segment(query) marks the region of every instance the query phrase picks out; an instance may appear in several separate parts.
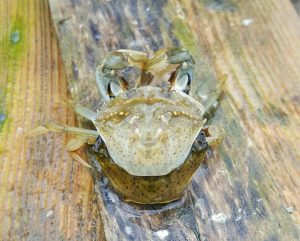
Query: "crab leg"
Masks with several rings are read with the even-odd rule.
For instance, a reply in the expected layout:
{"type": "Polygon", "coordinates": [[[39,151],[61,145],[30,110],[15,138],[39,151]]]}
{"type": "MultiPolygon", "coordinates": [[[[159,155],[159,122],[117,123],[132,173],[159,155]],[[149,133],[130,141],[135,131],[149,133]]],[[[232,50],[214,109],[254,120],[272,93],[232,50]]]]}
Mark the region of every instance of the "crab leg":
{"type": "Polygon", "coordinates": [[[205,127],[203,128],[206,133],[206,139],[208,143],[209,147],[213,148],[214,147],[218,146],[223,140],[225,136],[225,131],[224,129],[219,127],[215,125],[211,125],[207,127],[205,127]]]}
{"type": "Polygon", "coordinates": [[[94,112],[85,107],[82,106],[78,104],[76,104],[76,106],[74,108],[76,112],[85,118],[93,122],[97,117],[97,113],[94,112]]]}
{"type": "Polygon", "coordinates": [[[87,108],[82,106],[79,104],[75,104],[73,100],[68,99],[64,101],[62,101],[58,99],[58,100],[54,101],[62,105],[64,105],[71,108],[71,109],[75,110],[75,112],[79,114],[83,117],[91,121],[95,120],[97,116],[97,113],[92,111],[87,108]]]}
{"type": "Polygon", "coordinates": [[[35,136],[43,134],[50,132],[61,133],[69,133],[81,136],[85,136],[98,137],[99,135],[99,133],[98,132],[94,130],[90,130],[76,127],[65,125],[61,125],[53,123],[49,123],[51,124],[47,124],[44,126],[39,126],[31,130],[28,134],[28,136],[35,136]]]}
{"type": "Polygon", "coordinates": [[[84,166],[88,168],[92,168],[91,165],[90,165],[84,160],[76,153],[74,152],[70,152],[71,157],[78,162],[84,166]]]}
{"type": "Polygon", "coordinates": [[[81,128],[65,125],[60,125],[53,123],[46,125],[44,126],[50,131],[54,132],[63,133],[61,132],[69,133],[77,135],[89,136],[98,137],[99,135],[98,131],[92,130],[81,128]]]}
{"type": "Polygon", "coordinates": [[[212,148],[219,145],[222,141],[223,140],[225,135],[225,131],[221,128],[218,127],[214,125],[210,125],[209,127],[203,127],[193,144],[193,149],[197,151],[199,151],[207,149],[208,147],[212,148]]]}
{"type": "Polygon", "coordinates": [[[210,94],[208,100],[203,104],[204,108],[203,117],[209,119],[212,117],[216,110],[218,105],[219,105],[219,101],[221,97],[224,90],[225,85],[227,77],[227,75],[225,75],[223,76],[220,84],[214,92],[210,94]]]}
{"type": "Polygon", "coordinates": [[[80,128],[70,126],[66,125],[60,125],[53,123],[49,124],[44,125],[46,126],[39,126],[31,130],[27,135],[32,137],[38,135],[44,134],[49,132],[62,133],[69,133],[77,135],[77,137],[69,140],[66,146],[66,148],[70,153],[71,156],[77,161],[86,167],[91,168],[91,166],[76,153],[74,152],[77,150],[87,143],[88,144],[94,144],[99,142],[100,137],[98,132],[97,131],[80,128]]]}

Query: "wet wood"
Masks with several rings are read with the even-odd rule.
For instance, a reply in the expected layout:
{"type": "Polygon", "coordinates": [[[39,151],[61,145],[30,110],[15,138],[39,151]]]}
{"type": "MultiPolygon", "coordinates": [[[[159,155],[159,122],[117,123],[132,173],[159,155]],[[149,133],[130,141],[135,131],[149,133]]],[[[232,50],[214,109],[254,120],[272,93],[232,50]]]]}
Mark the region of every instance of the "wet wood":
{"type": "Polygon", "coordinates": [[[2,0],[0,4],[0,218],[0,240],[99,240],[103,235],[103,230],[99,216],[98,206],[94,204],[93,185],[90,173],[78,163],[73,161],[65,150],[64,147],[69,137],[55,134],[51,134],[34,138],[27,138],[26,133],[32,128],[42,123],[53,122],[67,123],[71,125],[76,125],[76,118],[73,111],[56,102],[67,98],[67,82],[49,10],[48,2],[43,0],[20,1],[2,0]]]}
{"type": "MultiPolygon", "coordinates": [[[[298,64],[300,60],[300,21],[289,0],[245,1],[215,1],[211,0],[199,1],[112,1],[96,0],[90,1],[72,0],[67,1],[49,0],[58,35],[73,98],[77,101],[92,106],[99,100],[94,78],[94,70],[97,63],[109,51],[121,48],[127,48],[152,52],[166,46],[182,46],[192,51],[197,65],[195,78],[198,82],[198,91],[206,94],[216,86],[219,76],[225,74],[229,76],[225,96],[213,122],[225,128],[227,135],[222,145],[211,154],[206,164],[199,168],[182,202],[176,203],[160,208],[125,204],[107,185],[107,181],[95,171],[93,175],[100,208],[107,240],[295,240],[299,240],[300,204],[299,193],[300,188],[299,115],[300,70],[298,64]]],[[[91,154],[89,160],[93,163],[94,158],[91,154]]]]}

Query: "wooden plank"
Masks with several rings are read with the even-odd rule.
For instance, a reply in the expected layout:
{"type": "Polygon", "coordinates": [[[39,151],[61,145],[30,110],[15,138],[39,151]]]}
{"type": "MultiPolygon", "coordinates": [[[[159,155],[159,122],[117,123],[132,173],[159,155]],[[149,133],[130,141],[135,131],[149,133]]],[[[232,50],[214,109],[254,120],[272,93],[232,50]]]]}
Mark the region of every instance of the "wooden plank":
{"type": "MultiPolygon", "coordinates": [[[[107,240],[200,240],[300,240],[298,226],[300,222],[299,205],[300,175],[299,128],[299,86],[300,70],[298,66],[300,58],[300,23],[297,15],[289,0],[219,1],[210,0],[194,1],[181,1],[177,0],[159,1],[114,0],[110,1],[98,0],[87,1],[77,0],[62,1],[50,0],[51,9],[58,35],[72,95],[75,101],[92,106],[99,98],[94,79],[95,66],[107,52],[121,48],[128,48],[150,52],[171,45],[179,45],[191,50],[197,63],[196,76],[199,92],[206,94],[217,85],[217,77],[224,73],[229,75],[225,97],[213,122],[225,128],[227,133],[225,141],[210,157],[206,164],[197,171],[183,201],[160,208],[125,204],[107,185],[107,180],[95,171],[93,175],[107,240]]],[[[94,161],[93,154],[89,160],[94,161]]]]}
{"type": "Polygon", "coordinates": [[[64,148],[65,144],[69,137],[51,134],[31,139],[26,137],[27,131],[40,124],[53,121],[76,125],[76,119],[73,111],[57,103],[57,99],[66,99],[68,91],[66,78],[51,17],[47,0],[14,1],[2,0],[0,4],[0,218],[0,240],[98,240],[102,233],[101,222],[98,207],[94,205],[93,185],[90,173],[79,164],[73,161],[64,148]]]}

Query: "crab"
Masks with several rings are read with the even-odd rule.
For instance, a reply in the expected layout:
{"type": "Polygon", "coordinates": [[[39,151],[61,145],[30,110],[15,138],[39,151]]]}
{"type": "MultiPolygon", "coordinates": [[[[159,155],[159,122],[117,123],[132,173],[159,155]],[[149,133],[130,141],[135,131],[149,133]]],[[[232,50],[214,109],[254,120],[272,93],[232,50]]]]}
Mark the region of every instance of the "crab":
{"type": "Polygon", "coordinates": [[[181,48],[168,48],[157,51],[150,59],[145,52],[129,50],[117,50],[107,55],[96,69],[95,73],[96,81],[103,102],[99,110],[95,112],[79,105],[75,105],[75,111],[93,123],[96,130],[92,130],[56,124],[50,124],[37,128],[32,132],[40,134],[48,131],[57,132],[68,132],[76,135],[77,139],[72,139],[67,145],[67,149],[72,152],[73,157],[86,166],[91,167],[74,152],[86,143],[92,144],[97,158],[104,172],[115,190],[127,201],[146,204],[159,203],[166,203],[181,198],[183,192],[189,183],[193,174],[202,162],[209,147],[214,147],[222,141],[222,135],[218,135],[218,128],[206,125],[206,121],[212,116],[218,104],[225,81],[221,81],[220,85],[208,98],[205,102],[198,96],[192,92],[193,73],[195,64],[193,57],[188,50],[181,48]],[[138,73],[135,79],[128,80],[122,73],[129,69],[135,69],[138,73]]]}

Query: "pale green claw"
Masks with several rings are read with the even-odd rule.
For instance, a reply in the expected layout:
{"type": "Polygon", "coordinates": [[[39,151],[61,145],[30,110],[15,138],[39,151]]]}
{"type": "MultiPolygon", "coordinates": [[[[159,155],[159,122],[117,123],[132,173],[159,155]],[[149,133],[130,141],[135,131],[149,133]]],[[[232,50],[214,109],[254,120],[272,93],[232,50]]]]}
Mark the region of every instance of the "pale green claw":
{"type": "Polygon", "coordinates": [[[146,85],[150,85],[154,76],[162,76],[170,72],[172,72],[168,80],[171,90],[181,91],[188,94],[190,90],[191,82],[193,78],[194,65],[195,63],[189,51],[181,48],[167,48],[155,52],[154,56],[150,58],[143,52],[124,49],[113,52],[107,55],[101,63],[96,69],[95,75],[97,84],[101,95],[104,100],[108,101],[123,92],[127,90],[128,82],[118,74],[118,71],[130,67],[135,67],[141,71],[141,75],[140,79],[136,80],[136,87],[146,85]]]}

